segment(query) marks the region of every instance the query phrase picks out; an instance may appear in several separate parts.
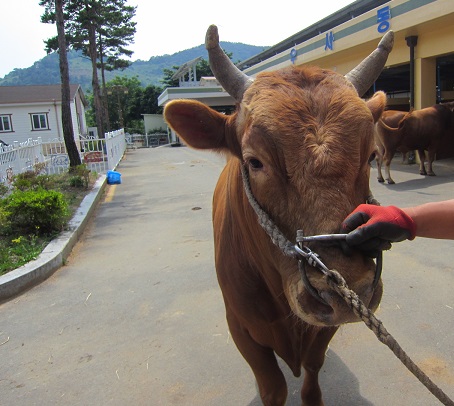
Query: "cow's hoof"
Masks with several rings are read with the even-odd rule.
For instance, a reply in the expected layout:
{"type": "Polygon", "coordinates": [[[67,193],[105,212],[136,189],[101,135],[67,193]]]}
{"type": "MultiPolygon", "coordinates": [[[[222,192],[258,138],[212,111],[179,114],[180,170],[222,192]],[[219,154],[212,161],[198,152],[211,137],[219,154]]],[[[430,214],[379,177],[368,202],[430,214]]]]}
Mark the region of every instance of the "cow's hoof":
{"type": "Polygon", "coordinates": [[[430,176],[435,176],[437,175],[433,172],[428,172],[427,175],[430,176]]]}
{"type": "Polygon", "coordinates": [[[387,179],[387,183],[390,184],[395,184],[395,182],[391,179],[387,179]]]}
{"type": "Polygon", "coordinates": [[[427,173],[424,171],[425,172],[421,171],[420,170],[420,175],[425,176],[427,176],[427,173]]]}
{"type": "Polygon", "coordinates": [[[378,182],[380,183],[384,183],[384,178],[377,178],[378,182]]]}

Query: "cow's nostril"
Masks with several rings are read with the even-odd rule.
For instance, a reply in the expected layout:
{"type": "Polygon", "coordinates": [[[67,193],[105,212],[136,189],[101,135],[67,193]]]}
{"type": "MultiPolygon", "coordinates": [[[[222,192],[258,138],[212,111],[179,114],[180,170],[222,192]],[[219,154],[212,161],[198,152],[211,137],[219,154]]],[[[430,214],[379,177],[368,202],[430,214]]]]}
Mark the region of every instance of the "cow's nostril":
{"type": "Polygon", "coordinates": [[[299,261],[299,269],[302,281],[306,290],[317,300],[321,303],[327,305],[329,305],[328,304],[317,289],[311,284],[307,275],[306,270],[305,261],[303,261],[305,260],[299,261]]]}

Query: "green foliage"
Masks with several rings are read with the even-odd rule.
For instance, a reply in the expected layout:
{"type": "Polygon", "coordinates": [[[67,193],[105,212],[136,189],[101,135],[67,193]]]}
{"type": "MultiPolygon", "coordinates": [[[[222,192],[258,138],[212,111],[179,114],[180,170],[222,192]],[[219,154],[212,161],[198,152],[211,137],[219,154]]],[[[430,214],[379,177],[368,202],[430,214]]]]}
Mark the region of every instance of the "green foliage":
{"type": "MultiPolygon", "coordinates": [[[[175,66],[180,66],[185,63],[200,56],[207,60],[208,56],[204,46],[200,46],[192,48],[169,55],[155,56],[146,61],[142,60],[136,60],[120,73],[106,71],[106,80],[111,81],[118,75],[126,77],[137,77],[143,87],[151,85],[162,88],[162,81],[164,77],[163,69],[170,69],[175,66]]],[[[52,52],[29,67],[20,69],[15,69],[0,80],[0,86],[11,85],[35,85],[60,84],[59,58],[57,52],[52,52]]],[[[91,69],[91,61],[79,51],[72,50],[67,53],[70,73],[70,82],[80,84],[85,93],[90,92],[92,84],[91,69]]],[[[221,42],[222,48],[233,55],[232,60],[244,60],[256,55],[267,48],[239,43],[221,42]]]]}
{"type": "Polygon", "coordinates": [[[143,119],[141,120],[130,120],[125,128],[125,131],[131,134],[144,134],[145,132],[145,128],[143,119]]]}
{"type": "MultiPolygon", "coordinates": [[[[81,50],[83,55],[90,58],[91,66],[94,103],[94,109],[96,117],[96,125],[100,138],[104,135],[105,130],[108,125],[104,103],[101,97],[97,68],[100,68],[103,82],[105,81],[105,72],[125,68],[130,65],[130,61],[120,58],[124,55],[130,57],[133,52],[125,48],[134,41],[136,23],[132,20],[138,7],[126,5],[127,0],[40,0],[39,4],[46,9],[41,17],[41,22],[56,24],[58,31],[57,42],[54,37],[45,41],[47,52],[60,51],[60,70],[63,84],[68,83],[69,79],[68,63],[66,57],[67,49],[81,50]]],[[[73,150],[69,148],[70,167],[80,164],[79,154],[70,155],[73,150]]],[[[63,127],[66,120],[63,119],[63,127]]]]}
{"type": "MultiPolygon", "coordinates": [[[[122,54],[130,58],[133,52],[125,48],[134,41],[136,22],[133,21],[137,7],[128,5],[126,0],[65,0],[64,5],[64,15],[66,38],[69,48],[81,51],[83,55],[89,57],[90,30],[94,30],[96,37],[97,64],[100,69],[110,71],[119,69],[123,70],[130,65],[130,61],[121,58],[122,54]]],[[[40,0],[40,5],[44,7],[44,12],[41,18],[41,22],[54,24],[56,20],[54,0],[40,0]]],[[[58,42],[55,36],[45,41],[48,53],[58,50],[58,42]]]]}
{"type": "Polygon", "coordinates": [[[69,185],[72,187],[83,187],[88,188],[89,184],[90,171],[87,167],[86,164],[82,164],[75,167],[69,169],[69,185]]]}
{"type": "Polygon", "coordinates": [[[172,69],[166,68],[163,69],[163,79],[162,77],[161,83],[163,84],[164,88],[171,87],[177,87],[179,86],[179,82],[178,78],[172,78],[179,68],[179,66],[175,65],[170,68],[172,69]]]}
{"type": "Polygon", "coordinates": [[[53,178],[47,175],[37,175],[31,171],[27,171],[14,176],[13,182],[13,186],[17,189],[22,191],[29,190],[34,190],[42,188],[45,189],[51,189],[53,184],[53,178]]]}
{"type": "Polygon", "coordinates": [[[4,197],[4,196],[8,193],[9,189],[7,186],[2,183],[0,183],[0,198],[4,197]]]}
{"type": "Polygon", "coordinates": [[[36,258],[48,242],[54,237],[56,233],[64,228],[70,216],[76,209],[87,192],[86,186],[90,182],[90,178],[94,179],[98,176],[89,171],[84,164],[70,168],[68,172],[57,175],[44,176],[39,174],[39,170],[16,176],[11,194],[0,199],[0,274],[10,271],[36,258]]]}
{"type": "Polygon", "coordinates": [[[83,178],[79,176],[73,176],[69,178],[69,182],[70,186],[75,187],[81,187],[85,186],[85,182],[83,178]]]}
{"type": "Polygon", "coordinates": [[[15,190],[3,200],[2,204],[6,215],[6,223],[10,225],[11,230],[27,233],[40,234],[48,234],[57,231],[61,231],[67,222],[69,213],[68,208],[68,204],[64,196],[61,192],[40,188],[35,190],[15,190]]]}
{"type": "MultiPolygon", "coordinates": [[[[105,90],[107,94],[107,104],[109,116],[110,128],[117,129],[121,127],[120,122],[120,108],[124,127],[126,132],[133,133],[144,134],[144,129],[143,114],[162,114],[162,107],[158,106],[157,100],[163,89],[153,85],[148,86],[144,88],[137,77],[131,77],[117,76],[107,83],[105,90]]],[[[93,97],[89,93],[86,98],[92,108],[87,111],[87,123],[89,126],[94,125],[95,121],[93,104],[93,97]]]]}
{"type": "Polygon", "coordinates": [[[50,240],[50,237],[44,238],[40,238],[36,235],[22,236],[22,235],[16,238],[0,239],[0,275],[4,274],[13,269],[15,269],[23,265],[32,260],[36,259],[50,240]]]}

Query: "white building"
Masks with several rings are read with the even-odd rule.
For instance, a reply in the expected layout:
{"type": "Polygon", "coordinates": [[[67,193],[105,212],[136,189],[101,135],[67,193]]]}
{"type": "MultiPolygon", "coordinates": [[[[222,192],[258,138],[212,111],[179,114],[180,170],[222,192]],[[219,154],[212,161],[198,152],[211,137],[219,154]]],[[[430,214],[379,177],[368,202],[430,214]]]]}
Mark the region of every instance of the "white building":
{"type": "Polygon", "coordinates": [[[167,126],[166,122],[165,122],[162,114],[141,114],[144,118],[144,122],[145,134],[149,134],[152,131],[163,132],[167,132],[167,126]]]}
{"type": "MultiPolygon", "coordinates": [[[[56,85],[3,86],[0,86],[0,140],[7,144],[11,144],[15,141],[23,142],[31,138],[36,140],[39,136],[44,142],[57,139],[63,141],[63,133],[61,113],[61,84],[56,85]]],[[[87,135],[87,127],[85,115],[85,111],[88,105],[80,85],[70,85],[70,106],[75,140],[87,135]]]]}

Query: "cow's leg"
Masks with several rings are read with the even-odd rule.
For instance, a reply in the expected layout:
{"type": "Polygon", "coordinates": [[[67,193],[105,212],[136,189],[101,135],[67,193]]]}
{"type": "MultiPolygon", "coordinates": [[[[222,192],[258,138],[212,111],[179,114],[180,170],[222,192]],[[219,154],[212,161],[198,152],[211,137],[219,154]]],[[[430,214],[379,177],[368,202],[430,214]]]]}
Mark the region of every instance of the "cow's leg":
{"type": "Polygon", "coordinates": [[[433,162],[435,158],[435,154],[436,154],[435,150],[428,149],[428,168],[427,175],[432,176],[436,176],[436,175],[433,171],[433,162]]]}
{"type": "Polygon", "coordinates": [[[390,171],[390,166],[393,156],[389,151],[385,151],[383,159],[385,164],[385,174],[388,184],[395,184],[394,180],[391,178],[390,171]]]}
{"type": "Polygon", "coordinates": [[[330,341],[337,330],[337,326],[332,328],[327,328],[315,329],[304,338],[304,346],[306,347],[305,356],[303,359],[302,365],[305,371],[304,381],[301,393],[302,403],[303,406],[323,406],[322,393],[319,385],[318,376],[320,370],[323,365],[327,348],[330,341]]]}
{"type": "Polygon", "coordinates": [[[239,323],[235,316],[227,313],[227,319],[231,335],[237,347],[251,368],[255,376],[262,402],[266,406],[284,406],[287,398],[287,386],[284,375],[278,365],[276,357],[272,349],[259,345],[239,323]]]}
{"type": "Polygon", "coordinates": [[[427,174],[425,167],[425,151],[422,149],[418,149],[418,153],[420,161],[420,173],[421,175],[426,176],[427,174]]]}
{"type": "Polygon", "coordinates": [[[378,182],[383,183],[384,181],[383,174],[382,176],[382,171],[383,155],[383,151],[380,149],[378,149],[375,154],[375,158],[377,167],[377,178],[378,182]]]}

